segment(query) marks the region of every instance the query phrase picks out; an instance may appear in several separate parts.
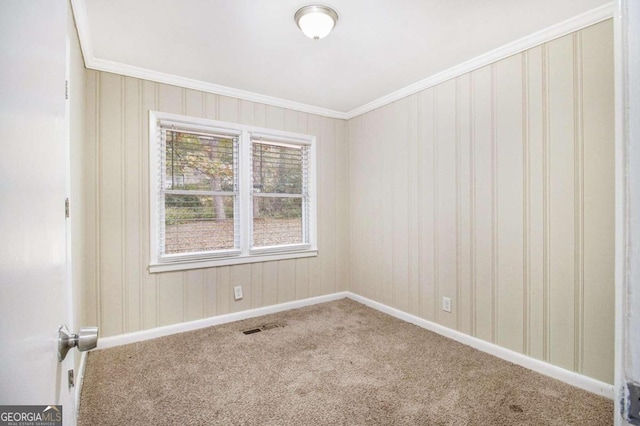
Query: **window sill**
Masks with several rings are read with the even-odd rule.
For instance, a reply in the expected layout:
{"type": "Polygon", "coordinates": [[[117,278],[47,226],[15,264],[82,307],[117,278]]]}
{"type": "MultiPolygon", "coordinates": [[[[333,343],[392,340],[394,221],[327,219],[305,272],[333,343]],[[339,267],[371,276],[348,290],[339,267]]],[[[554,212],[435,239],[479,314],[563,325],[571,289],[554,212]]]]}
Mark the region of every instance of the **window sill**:
{"type": "Polygon", "coordinates": [[[236,256],[223,258],[204,260],[188,261],[177,263],[160,263],[150,264],[148,269],[150,273],[157,273],[173,271],[187,270],[234,265],[283,260],[300,258],[315,257],[319,254],[317,249],[307,250],[294,252],[261,254],[256,254],[245,256],[236,256]]]}

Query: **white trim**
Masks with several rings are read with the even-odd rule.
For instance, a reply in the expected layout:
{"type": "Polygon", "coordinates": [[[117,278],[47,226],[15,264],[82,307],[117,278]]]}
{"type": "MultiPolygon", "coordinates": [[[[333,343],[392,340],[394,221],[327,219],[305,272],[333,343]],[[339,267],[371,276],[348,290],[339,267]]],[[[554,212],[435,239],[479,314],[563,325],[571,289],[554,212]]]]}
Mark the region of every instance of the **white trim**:
{"type": "Polygon", "coordinates": [[[561,381],[592,393],[613,399],[614,393],[612,385],[597,380],[547,363],[468,335],[432,322],[353,293],[348,292],[348,298],[407,322],[408,322],[456,341],[507,361],[544,375],[561,381]]]}
{"type": "Polygon", "coordinates": [[[280,312],[337,300],[348,297],[348,292],[340,292],[331,294],[320,296],[289,302],[217,316],[199,320],[187,322],[136,332],[102,338],[98,342],[98,350],[139,342],[184,332],[196,330],[204,328],[280,312]]]}
{"type": "Polygon", "coordinates": [[[73,14],[74,16],[86,68],[133,77],[155,82],[162,83],[245,100],[294,110],[337,119],[346,119],[346,113],[303,103],[247,91],[166,73],[161,72],[95,57],[94,55],[88,20],[86,11],[85,0],[71,0],[73,14]]]}
{"type": "Polygon", "coordinates": [[[316,136],[259,127],[238,123],[226,122],[149,110],[149,170],[150,194],[149,199],[150,247],[149,273],[194,269],[317,256],[318,252],[317,231],[317,182],[316,136]],[[162,161],[158,154],[158,135],[162,126],[169,126],[174,124],[183,130],[192,127],[205,131],[209,129],[214,132],[224,134],[232,134],[237,138],[239,161],[238,173],[239,184],[240,232],[240,250],[232,249],[215,253],[192,253],[160,256],[160,235],[158,224],[161,219],[159,208],[159,195],[156,189],[161,177],[162,161]],[[309,241],[304,244],[254,249],[250,248],[251,214],[248,200],[251,196],[251,168],[249,154],[252,138],[256,134],[265,137],[267,141],[272,139],[294,145],[306,146],[309,150],[308,166],[309,186],[309,208],[307,220],[310,224],[309,241]]]}
{"type": "Polygon", "coordinates": [[[436,74],[347,112],[347,119],[353,118],[383,106],[467,73],[513,55],[597,23],[612,17],[613,9],[613,4],[609,3],[522,38],[509,43],[436,74]]]}
{"type": "Polygon", "coordinates": [[[88,352],[80,352],[80,356],[81,358],[75,380],[75,417],[77,417],[79,413],[80,405],[80,400],[86,365],[87,360],[88,352]]]}
{"type": "Polygon", "coordinates": [[[613,3],[608,3],[502,46],[412,84],[347,112],[339,111],[224,86],[111,61],[94,57],[84,0],[71,0],[86,68],[123,75],[236,98],[332,118],[347,120],[388,104],[489,64],[610,18],[613,16],[613,3]]]}
{"type": "Polygon", "coordinates": [[[625,67],[628,56],[625,33],[627,26],[627,16],[624,9],[628,6],[624,0],[616,0],[614,15],[614,38],[615,126],[615,277],[614,281],[615,293],[614,351],[615,355],[614,376],[614,426],[620,426],[625,425],[626,407],[625,399],[626,395],[625,358],[625,342],[626,284],[627,216],[626,193],[627,189],[626,174],[626,136],[625,132],[626,118],[626,101],[625,90],[627,86],[625,67]]]}
{"type": "MultiPolygon", "coordinates": [[[[326,295],[284,303],[188,322],[131,333],[103,338],[98,341],[98,350],[139,342],[179,333],[261,316],[345,298],[355,301],[409,323],[413,324],[499,358],[552,378],[559,380],[570,385],[613,400],[614,390],[612,385],[597,380],[547,363],[465,334],[380,303],[348,291],[326,295]]],[[[85,354],[83,352],[83,361],[81,361],[81,370],[84,371],[83,363],[85,354]]]]}
{"type": "Polygon", "coordinates": [[[72,10],[80,44],[80,45],[86,68],[89,61],[94,59],[92,44],[92,39],[90,34],[86,10],[85,4],[84,0],[70,0],[72,10]]]}
{"type": "Polygon", "coordinates": [[[195,261],[182,261],[174,263],[153,263],[149,265],[149,272],[154,273],[176,271],[197,269],[253,263],[312,257],[318,256],[318,250],[306,250],[304,251],[289,251],[285,253],[257,254],[253,252],[247,255],[195,261]]]}
{"type": "Polygon", "coordinates": [[[171,74],[156,71],[121,63],[92,57],[89,61],[85,58],[86,67],[91,69],[118,74],[166,84],[197,90],[204,92],[275,106],[331,118],[345,119],[346,113],[321,107],[238,89],[171,74]]]}
{"type": "Polygon", "coordinates": [[[616,153],[616,267],[615,288],[616,292],[615,307],[615,386],[616,392],[614,425],[632,425],[630,418],[630,397],[627,384],[640,382],[640,338],[640,302],[640,270],[638,266],[640,258],[638,247],[640,240],[640,187],[638,183],[640,176],[640,86],[637,77],[640,67],[640,2],[633,0],[617,0],[614,19],[616,134],[615,143],[616,153]]]}

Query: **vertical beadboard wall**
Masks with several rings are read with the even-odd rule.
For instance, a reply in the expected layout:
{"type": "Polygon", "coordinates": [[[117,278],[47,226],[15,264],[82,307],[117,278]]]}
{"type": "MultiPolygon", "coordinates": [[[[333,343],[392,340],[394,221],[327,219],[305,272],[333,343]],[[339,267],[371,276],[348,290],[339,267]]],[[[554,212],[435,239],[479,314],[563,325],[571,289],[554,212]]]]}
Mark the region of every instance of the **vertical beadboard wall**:
{"type": "Polygon", "coordinates": [[[103,72],[87,71],[86,102],[85,190],[84,199],[86,220],[85,237],[85,264],[87,279],[85,293],[85,323],[98,325],[104,337],[193,320],[346,290],[348,277],[348,184],[348,149],[346,139],[346,122],[250,102],[103,72]],[[148,110],[155,110],[316,135],[318,146],[319,257],[165,273],[149,274],[147,270],[149,259],[149,229],[148,110]],[[243,285],[244,299],[234,302],[232,288],[236,285],[243,285]]]}
{"type": "Polygon", "coordinates": [[[492,64],[353,119],[349,121],[350,231],[350,291],[490,342],[609,383],[613,383],[614,352],[614,105],[612,24],[609,20],[492,64]],[[452,313],[441,310],[442,297],[452,298],[452,313]]]}

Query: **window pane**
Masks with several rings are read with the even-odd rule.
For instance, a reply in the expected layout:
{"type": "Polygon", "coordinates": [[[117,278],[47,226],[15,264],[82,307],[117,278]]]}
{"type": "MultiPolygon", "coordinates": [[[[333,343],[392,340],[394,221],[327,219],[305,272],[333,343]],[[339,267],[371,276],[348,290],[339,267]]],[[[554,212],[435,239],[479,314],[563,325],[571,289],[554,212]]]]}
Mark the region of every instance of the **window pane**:
{"type": "Polygon", "coordinates": [[[232,138],[226,139],[218,137],[201,135],[178,131],[166,130],[166,175],[163,189],[179,190],[227,191],[234,192],[234,142],[232,138]]]}
{"type": "Polygon", "coordinates": [[[170,254],[231,249],[235,248],[234,237],[234,210],[235,196],[210,196],[165,194],[165,228],[164,232],[165,248],[165,254],[170,254]]]}
{"type": "Polygon", "coordinates": [[[303,185],[303,147],[288,147],[255,142],[252,145],[253,173],[253,184],[254,192],[265,193],[278,193],[301,194],[303,185]]]}
{"type": "Polygon", "coordinates": [[[302,220],[302,198],[258,197],[253,197],[253,247],[275,246],[280,245],[299,244],[303,243],[302,220]]]}

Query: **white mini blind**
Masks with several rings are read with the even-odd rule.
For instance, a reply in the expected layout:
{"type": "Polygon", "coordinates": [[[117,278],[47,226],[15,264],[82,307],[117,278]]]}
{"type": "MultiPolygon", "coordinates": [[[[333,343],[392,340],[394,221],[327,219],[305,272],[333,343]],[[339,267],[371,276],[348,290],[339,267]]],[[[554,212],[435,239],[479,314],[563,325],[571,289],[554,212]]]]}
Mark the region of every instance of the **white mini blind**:
{"type": "Polygon", "coordinates": [[[251,140],[251,179],[252,191],[250,200],[252,213],[251,249],[271,249],[276,250],[297,245],[301,246],[309,243],[309,146],[260,139],[251,140]]]}
{"type": "Polygon", "coordinates": [[[164,123],[161,129],[162,142],[160,146],[161,164],[159,187],[159,236],[160,260],[164,262],[179,261],[209,257],[216,254],[226,256],[238,253],[240,249],[238,207],[238,136],[212,133],[196,129],[190,130],[183,127],[178,128],[164,123]]]}
{"type": "Polygon", "coordinates": [[[317,256],[317,223],[316,140],[314,136],[156,111],[149,111],[149,118],[150,240],[150,260],[149,271],[153,273],[317,256]]]}

